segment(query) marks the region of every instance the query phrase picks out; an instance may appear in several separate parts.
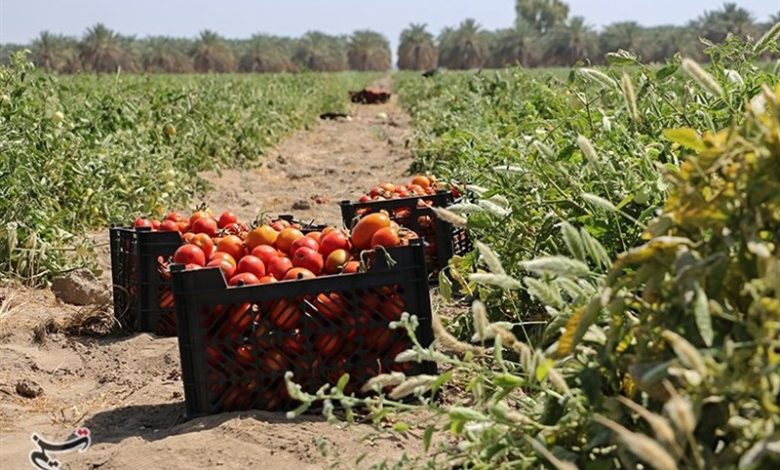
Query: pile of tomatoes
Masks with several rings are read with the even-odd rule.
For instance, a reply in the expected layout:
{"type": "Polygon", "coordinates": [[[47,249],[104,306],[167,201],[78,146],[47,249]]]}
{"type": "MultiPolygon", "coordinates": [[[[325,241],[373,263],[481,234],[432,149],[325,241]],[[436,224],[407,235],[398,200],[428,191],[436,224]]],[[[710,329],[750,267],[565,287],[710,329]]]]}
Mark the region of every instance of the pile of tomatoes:
{"type": "Polygon", "coordinates": [[[362,203],[418,196],[423,196],[436,194],[437,190],[437,182],[435,178],[431,176],[418,175],[413,177],[409,184],[401,184],[383,183],[372,188],[367,194],[362,196],[358,201],[362,203]]]}
{"type": "Polygon", "coordinates": [[[173,211],[162,221],[138,218],[133,227],[162,231],[176,231],[181,234],[183,245],[176,250],[171,259],[173,263],[184,264],[187,270],[216,267],[221,269],[230,286],[241,286],[271,283],[281,281],[313,278],[318,276],[354,273],[360,269],[360,252],[381,246],[392,247],[404,245],[417,236],[412,232],[403,229],[382,211],[363,218],[350,232],[332,227],[327,227],[321,230],[307,230],[299,224],[280,219],[251,228],[244,223],[232,212],[223,212],[218,217],[208,210],[198,210],[188,218],[173,211]]]}

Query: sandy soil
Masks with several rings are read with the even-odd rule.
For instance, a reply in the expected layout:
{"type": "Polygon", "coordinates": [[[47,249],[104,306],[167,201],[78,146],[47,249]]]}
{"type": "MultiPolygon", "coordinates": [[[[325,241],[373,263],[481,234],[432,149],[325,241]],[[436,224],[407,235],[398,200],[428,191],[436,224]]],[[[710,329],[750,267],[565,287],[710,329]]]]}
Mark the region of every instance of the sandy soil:
{"type": "MultiPolygon", "coordinates": [[[[34,328],[51,318],[64,318],[78,313],[78,308],[58,303],[50,291],[8,286],[0,287],[0,467],[4,470],[31,468],[27,457],[34,448],[31,433],[60,442],[80,425],[91,429],[94,445],[84,453],[58,454],[62,469],[248,468],[248,464],[263,464],[263,468],[290,469],[334,467],[356,468],[419,451],[419,438],[406,440],[365,425],[331,426],[315,415],[291,421],[280,414],[260,412],[231,413],[187,421],[184,417],[184,404],[176,339],[143,334],[99,339],[51,333],[34,338],[34,328]],[[17,384],[27,378],[43,387],[43,394],[35,398],[24,398],[17,392],[17,384]]],[[[393,101],[386,105],[352,107],[353,120],[325,121],[297,133],[268,153],[265,165],[249,172],[228,171],[214,178],[216,190],[201,197],[216,209],[231,208],[249,220],[259,213],[290,213],[323,222],[340,223],[338,201],[359,195],[371,182],[401,180],[412,160],[406,148],[408,118],[393,101]]],[[[108,266],[106,245],[98,236],[96,243],[102,244],[101,265],[108,266]]]]}

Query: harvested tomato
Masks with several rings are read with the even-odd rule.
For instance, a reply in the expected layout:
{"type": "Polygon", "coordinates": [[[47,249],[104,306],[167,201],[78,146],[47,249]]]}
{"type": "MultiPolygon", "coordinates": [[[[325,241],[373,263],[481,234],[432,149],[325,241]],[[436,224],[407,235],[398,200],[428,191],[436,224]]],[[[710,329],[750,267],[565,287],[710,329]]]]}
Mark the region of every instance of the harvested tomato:
{"type": "Polygon", "coordinates": [[[309,279],[317,277],[313,272],[305,268],[299,267],[294,267],[286,272],[285,277],[284,275],[284,280],[294,280],[309,279]]]}
{"type": "Polygon", "coordinates": [[[374,234],[381,229],[390,226],[390,219],[387,214],[379,212],[381,213],[373,213],[366,216],[359,220],[352,231],[352,241],[356,249],[361,250],[369,249],[371,245],[371,240],[374,234]]]}
{"type": "Polygon", "coordinates": [[[350,242],[348,237],[343,233],[335,230],[325,234],[324,231],[320,243],[320,252],[325,257],[329,256],[334,251],[338,249],[349,250],[350,248],[350,242]]]}
{"type": "Polygon", "coordinates": [[[306,233],[305,236],[312,239],[317,242],[319,248],[319,243],[321,235],[322,235],[321,232],[317,231],[311,231],[313,232],[306,233]]]}
{"type": "Polygon", "coordinates": [[[321,273],[324,265],[323,256],[315,250],[304,246],[297,249],[292,256],[292,262],[294,266],[307,269],[316,276],[321,273]]]}
{"type": "Polygon", "coordinates": [[[315,252],[319,250],[319,245],[317,241],[310,237],[305,236],[295,240],[291,245],[289,251],[291,255],[294,255],[296,251],[300,248],[305,247],[314,250],[315,252]]]}
{"type": "Polygon", "coordinates": [[[274,276],[270,275],[267,275],[260,278],[260,284],[266,284],[270,283],[279,282],[278,281],[274,276]]]}
{"type": "Polygon", "coordinates": [[[200,266],[204,266],[206,262],[206,257],[202,249],[197,246],[191,244],[187,244],[179,247],[175,252],[173,258],[174,263],[187,264],[194,264],[200,266]]]}
{"type": "Polygon", "coordinates": [[[134,221],[133,226],[135,228],[152,228],[152,223],[150,220],[143,218],[138,218],[134,221]]]}
{"type": "Polygon", "coordinates": [[[399,245],[400,241],[397,228],[396,229],[391,226],[389,226],[378,230],[373,236],[370,245],[372,249],[377,246],[390,247],[395,247],[399,245]]]}
{"type": "Polygon", "coordinates": [[[337,334],[330,332],[325,332],[315,337],[315,347],[320,355],[327,357],[335,355],[340,352],[342,342],[337,334]]]}
{"type": "Polygon", "coordinates": [[[276,249],[271,246],[267,245],[258,245],[251,251],[251,255],[256,257],[260,259],[267,268],[273,258],[277,257],[278,253],[276,249]]]}
{"type": "Polygon", "coordinates": [[[296,305],[284,299],[282,299],[271,307],[268,313],[268,317],[272,324],[283,329],[288,330],[293,329],[301,316],[301,311],[296,305]]]}
{"type": "Polygon", "coordinates": [[[223,273],[226,279],[232,279],[236,271],[236,265],[229,260],[223,257],[218,257],[210,260],[207,264],[208,267],[219,267],[223,273]]]}
{"type": "Polygon", "coordinates": [[[238,363],[245,366],[252,366],[254,362],[253,352],[253,348],[252,344],[239,345],[236,351],[236,358],[238,363]]]}
{"type": "Polygon", "coordinates": [[[263,262],[260,258],[250,255],[242,257],[238,263],[236,273],[249,273],[254,274],[257,278],[261,278],[265,276],[266,271],[265,266],[263,262]]]}
{"type": "Polygon", "coordinates": [[[212,240],[209,236],[204,233],[197,233],[192,239],[189,243],[199,247],[204,253],[207,259],[208,259],[214,250],[214,244],[212,240]]]}
{"type": "Polygon", "coordinates": [[[203,218],[211,218],[211,216],[208,212],[201,210],[195,212],[190,216],[189,221],[189,225],[193,225],[196,220],[203,218]]]}
{"type": "Polygon", "coordinates": [[[218,228],[217,223],[214,219],[206,217],[196,219],[194,222],[191,222],[191,231],[196,234],[201,233],[207,234],[208,236],[213,237],[217,236],[218,228]]]}
{"type": "Polygon", "coordinates": [[[348,261],[344,266],[342,270],[342,273],[346,274],[357,273],[360,267],[360,263],[359,261],[351,260],[353,261],[348,261]]]}
{"type": "Polygon", "coordinates": [[[285,275],[289,270],[293,268],[293,265],[290,259],[282,256],[278,256],[270,260],[267,266],[267,271],[272,275],[278,280],[284,279],[285,275]]]}
{"type": "Polygon", "coordinates": [[[275,247],[280,250],[286,253],[290,254],[290,249],[293,243],[298,239],[304,237],[304,235],[300,230],[293,228],[289,227],[282,230],[279,234],[275,242],[275,247]]]}
{"type": "Polygon", "coordinates": [[[278,237],[279,233],[270,226],[264,225],[256,228],[248,233],[246,239],[246,243],[250,250],[262,245],[273,245],[278,237]]]}
{"type": "Polygon", "coordinates": [[[179,225],[177,222],[170,220],[165,219],[167,220],[162,221],[160,224],[159,230],[165,232],[178,232],[179,230],[179,225]]]}
{"type": "Polygon", "coordinates": [[[331,252],[327,257],[325,261],[324,269],[326,273],[331,274],[336,274],[342,271],[346,263],[350,260],[351,256],[347,250],[343,249],[338,249],[331,252]]]}
{"type": "Polygon", "coordinates": [[[160,221],[156,219],[151,219],[150,222],[153,230],[158,230],[160,226],[160,221]]]}
{"type": "Polygon", "coordinates": [[[177,222],[187,221],[187,220],[182,214],[175,212],[171,211],[173,212],[170,212],[166,215],[165,220],[168,220],[179,223],[177,222]]]}
{"type": "Polygon", "coordinates": [[[230,280],[229,283],[230,286],[236,286],[255,285],[260,283],[259,279],[253,274],[249,273],[242,273],[234,275],[230,280]]]}
{"type": "Polygon", "coordinates": [[[228,253],[238,262],[244,255],[246,251],[243,241],[237,235],[227,235],[220,240],[217,245],[217,251],[228,253]]]}
{"type": "Polygon", "coordinates": [[[227,211],[221,214],[218,219],[218,228],[224,228],[231,224],[238,223],[238,217],[233,212],[227,211]]]}
{"type": "Polygon", "coordinates": [[[235,260],[230,254],[224,252],[218,251],[214,251],[209,258],[209,261],[212,261],[216,259],[223,260],[227,261],[235,267],[237,264],[235,260]]]}
{"type": "Polygon", "coordinates": [[[224,339],[229,338],[235,340],[244,335],[247,329],[251,326],[253,318],[252,311],[252,304],[248,302],[245,302],[238,305],[230,307],[227,312],[228,318],[227,327],[222,330],[220,337],[224,339]]]}
{"type": "Polygon", "coordinates": [[[428,177],[420,175],[418,175],[413,177],[412,182],[413,185],[417,185],[425,189],[431,186],[431,181],[428,177]]]}
{"type": "Polygon", "coordinates": [[[285,356],[276,348],[273,348],[264,350],[260,358],[261,368],[267,373],[281,373],[287,368],[288,362],[285,356]]]}

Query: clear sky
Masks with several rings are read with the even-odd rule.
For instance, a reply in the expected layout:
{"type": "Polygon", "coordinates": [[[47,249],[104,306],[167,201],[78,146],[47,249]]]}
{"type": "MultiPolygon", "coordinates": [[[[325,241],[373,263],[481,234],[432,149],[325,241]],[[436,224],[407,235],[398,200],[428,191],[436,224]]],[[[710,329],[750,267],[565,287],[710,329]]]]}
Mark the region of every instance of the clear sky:
{"type": "MultiPolygon", "coordinates": [[[[249,0],[0,0],[0,43],[27,43],[43,30],[80,36],[88,26],[100,21],[124,34],[185,36],[194,37],[201,29],[212,29],[226,36],[244,38],[258,32],[295,36],[314,29],[333,34],[347,34],[356,29],[367,28],[380,31],[388,37],[395,47],[400,31],[411,22],[427,23],[431,31],[437,34],[442,27],[456,24],[468,17],[473,17],[485,28],[494,29],[511,25],[515,16],[513,0],[249,0]]],[[[723,2],[714,0],[569,0],[572,14],[585,16],[591,25],[598,27],[617,21],[634,20],[644,25],[682,24],[708,10],[719,8],[723,2]]],[[[780,11],[780,0],[733,0],[752,12],[758,20],[766,21],[770,14],[780,11]]]]}

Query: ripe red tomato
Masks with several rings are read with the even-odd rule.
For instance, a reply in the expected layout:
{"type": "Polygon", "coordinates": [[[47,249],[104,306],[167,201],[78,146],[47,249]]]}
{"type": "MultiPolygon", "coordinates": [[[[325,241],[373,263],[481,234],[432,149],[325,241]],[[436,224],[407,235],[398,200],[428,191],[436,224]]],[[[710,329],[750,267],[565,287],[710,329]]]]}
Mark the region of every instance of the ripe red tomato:
{"type": "Polygon", "coordinates": [[[348,261],[344,266],[341,272],[345,274],[357,273],[360,267],[360,263],[359,261],[351,260],[353,261],[348,261]]]}
{"type": "Polygon", "coordinates": [[[231,223],[222,228],[223,233],[227,234],[238,235],[242,232],[242,228],[240,224],[236,223],[231,223]]]}
{"type": "Polygon", "coordinates": [[[284,279],[286,272],[294,267],[290,259],[286,257],[277,256],[271,260],[267,266],[267,271],[272,275],[278,280],[284,279]]]}
{"type": "Polygon", "coordinates": [[[200,210],[193,213],[189,219],[189,225],[193,225],[196,220],[203,218],[211,218],[211,216],[208,212],[200,210]]]}
{"type": "Polygon", "coordinates": [[[235,263],[231,261],[224,257],[211,258],[207,264],[208,267],[219,267],[222,271],[226,279],[232,279],[236,271],[236,267],[235,263]]]}
{"type": "Polygon", "coordinates": [[[166,219],[160,223],[159,230],[165,232],[178,232],[179,230],[179,225],[174,221],[166,219]]]}
{"type": "Polygon", "coordinates": [[[336,274],[340,272],[343,268],[345,264],[349,261],[351,257],[350,253],[346,250],[342,249],[338,249],[331,252],[326,259],[324,269],[326,273],[331,274],[336,274]]]}
{"type": "Polygon", "coordinates": [[[357,250],[363,250],[371,248],[371,239],[376,232],[381,229],[390,226],[390,220],[387,214],[379,212],[367,215],[358,221],[352,231],[352,242],[357,250]]]}
{"type": "Polygon", "coordinates": [[[297,249],[292,256],[292,261],[294,266],[307,269],[316,276],[321,273],[324,265],[323,256],[315,250],[304,246],[297,249]]]}
{"type": "Polygon", "coordinates": [[[156,219],[152,219],[150,220],[152,227],[153,230],[158,230],[160,226],[160,221],[156,219]]]}
{"type": "Polygon", "coordinates": [[[273,222],[269,225],[278,232],[280,232],[284,229],[290,227],[291,225],[288,221],[284,220],[278,220],[273,222]]]}
{"type": "Polygon", "coordinates": [[[317,276],[312,272],[306,268],[298,267],[294,267],[286,272],[285,277],[284,275],[284,280],[297,280],[314,278],[317,276]]]}
{"type": "Polygon", "coordinates": [[[134,221],[133,226],[135,228],[153,228],[152,223],[150,220],[143,218],[138,218],[134,221]]]}
{"type": "Polygon", "coordinates": [[[242,273],[234,275],[230,280],[229,283],[230,286],[236,286],[253,285],[260,284],[259,280],[254,274],[248,273],[242,273]]]}
{"type": "Polygon", "coordinates": [[[170,212],[166,215],[165,220],[169,220],[175,222],[179,223],[177,222],[187,221],[187,219],[181,214],[174,211],[170,212]]]}
{"type": "Polygon", "coordinates": [[[269,274],[259,279],[261,285],[262,284],[266,284],[278,282],[278,280],[273,276],[269,274]]]}
{"type": "Polygon", "coordinates": [[[191,244],[187,244],[179,247],[174,253],[173,260],[175,263],[186,264],[194,264],[200,266],[204,266],[206,262],[206,257],[202,249],[197,246],[191,244]]]}
{"type": "Polygon", "coordinates": [[[319,245],[317,241],[310,237],[305,236],[295,240],[291,245],[289,251],[291,255],[294,255],[296,251],[300,248],[305,247],[309,248],[315,251],[315,252],[319,250],[319,245]]]}
{"type": "Polygon", "coordinates": [[[316,242],[317,242],[319,248],[319,242],[322,235],[321,232],[317,231],[306,233],[305,236],[312,239],[316,242]]]}
{"type": "Polygon", "coordinates": [[[350,242],[348,237],[342,232],[334,230],[322,236],[320,243],[320,252],[325,257],[329,256],[335,250],[341,249],[349,251],[350,247],[350,242]]]}
{"type": "Polygon", "coordinates": [[[315,338],[315,347],[320,355],[326,357],[333,356],[340,352],[343,343],[337,334],[330,332],[324,332],[315,338]]]}
{"type": "Polygon", "coordinates": [[[237,235],[227,235],[220,240],[217,245],[217,250],[230,254],[237,262],[245,255],[246,250],[243,242],[237,235]]]}
{"type": "Polygon", "coordinates": [[[197,246],[202,249],[207,260],[214,251],[214,244],[211,238],[207,234],[203,233],[197,233],[192,239],[189,243],[197,246]]]}
{"type": "Polygon", "coordinates": [[[276,248],[286,253],[290,254],[290,249],[294,241],[305,236],[303,234],[300,230],[293,228],[289,227],[282,230],[276,240],[275,245],[276,248]]]}
{"type": "Polygon", "coordinates": [[[251,251],[251,255],[257,257],[263,262],[264,266],[268,267],[272,259],[278,256],[277,250],[271,246],[267,245],[258,245],[251,251]]]}
{"type": "Polygon", "coordinates": [[[371,201],[371,197],[367,195],[364,195],[359,198],[359,202],[362,203],[366,203],[371,201]]]}
{"type": "Polygon", "coordinates": [[[221,214],[218,219],[218,228],[224,228],[229,225],[238,222],[238,217],[233,212],[227,211],[221,214]]]}
{"type": "Polygon", "coordinates": [[[209,261],[212,261],[216,259],[222,260],[226,260],[227,261],[235,267],[237,264],[234,258],[229,254],[224,252],[216,251],[214,252],[213,252],[209,258],[209,261]]]}
{"type": "Polygon", "coordinates": [[[197,219],[191,223],[191,231],[197,234],[200,233],[204,233],[211,237],[216,237],[218,231],[217,222],[213,219],[209,217],[202,217],[197,219]]]}
{"type": "Polygon", "coordinates": [[[268,313],[268,317],[272,324],[283,329],[288,330],[293,329],[301,316],[301,312],[297,305],[286,300],[282,299],[270,308],[268,313]]]}
{"type": "Polygon", "coordinates": [[[264,277],[266,272],[265,266],[262,260],[255,256],[247,255],[242,257],[237,266],[237,273],[250,273],[255,275],[258,279],[264,277]]]}
{"type": "Polygon", "coordinates": [[[370,244],[371,249],[377,246],[390,247],[395,247],[399,245],[400,241],[398,233],[398,230],[390,226],[377,230],[373,235],[370,244]]]}
{"type": "Polygon", "coordinates": [[[185,265],[185,270],[194,270],[201,269],[203,266],[196,264],[191,263],[185,265]]]}

